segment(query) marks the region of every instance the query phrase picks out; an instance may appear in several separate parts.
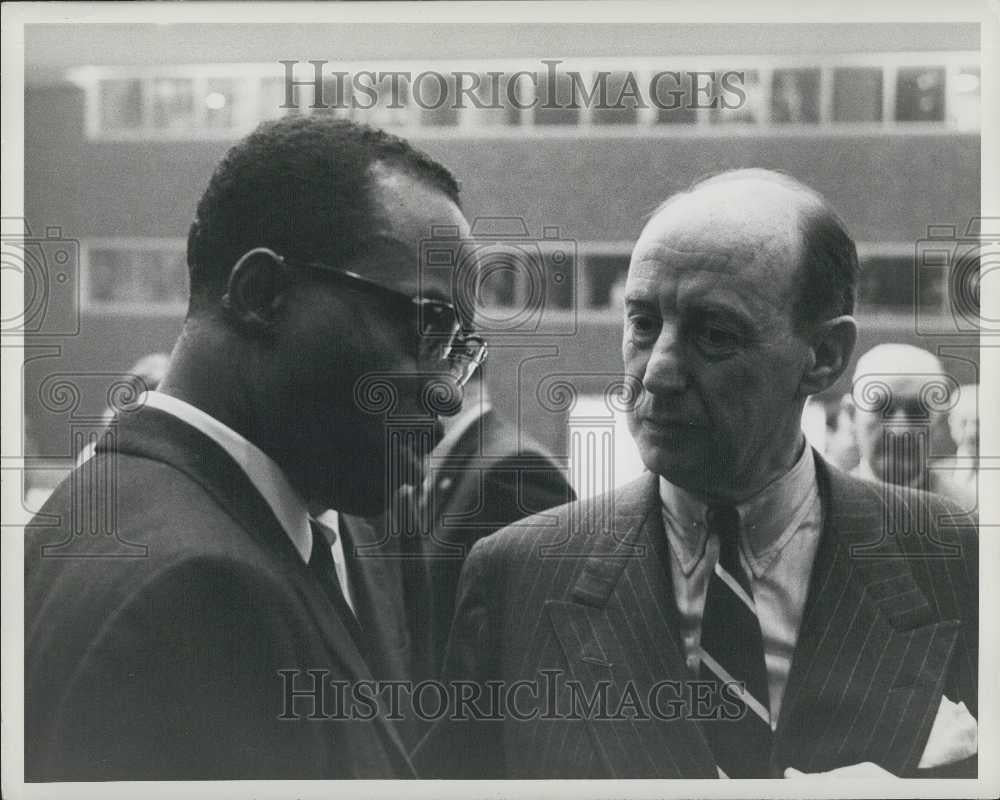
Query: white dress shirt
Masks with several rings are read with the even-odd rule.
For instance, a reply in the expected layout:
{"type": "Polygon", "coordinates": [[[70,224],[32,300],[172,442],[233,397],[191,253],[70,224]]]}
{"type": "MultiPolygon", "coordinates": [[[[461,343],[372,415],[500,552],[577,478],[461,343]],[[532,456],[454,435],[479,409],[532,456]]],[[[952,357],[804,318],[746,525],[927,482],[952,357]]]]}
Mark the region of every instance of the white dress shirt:
{"type": "MultiPolygon", "coordinates": [[[[312,552],[313,540],[307,504],[290,483],[279,466],[270,457],[240,434],[202,410],[176,397],[156,391],[149,391],[140,400],[140,404],[171,414],[207,436],[226,451],[242,470],[267,503],[303,561],[308,564],[312,552]]],[[[321,521],[337,534],[330,547],[343,593],[350,607],[354,608],[348,583],[344,553],[336,511],[329,511],[321,515],[321,521]]]]}
{"type": "MultiPolygon", "coordinates": [[[[761,628],[768,681],[771,728],[776,725],[802,618],[811,571],[822,530],[822,511],[816,480],[813,450],[806,445],[793,468],[753,497],[736,506],[740,519],[740,561],[752,583],[753,598],[761,628]]],[[[683,646],[688,668],[698,673],[701,624],[708,584],[719,555],[719,538],[707,534],[705,501],[660,477],[664,524],[670,547],[671,579],[680,619],[683,646]]]]}

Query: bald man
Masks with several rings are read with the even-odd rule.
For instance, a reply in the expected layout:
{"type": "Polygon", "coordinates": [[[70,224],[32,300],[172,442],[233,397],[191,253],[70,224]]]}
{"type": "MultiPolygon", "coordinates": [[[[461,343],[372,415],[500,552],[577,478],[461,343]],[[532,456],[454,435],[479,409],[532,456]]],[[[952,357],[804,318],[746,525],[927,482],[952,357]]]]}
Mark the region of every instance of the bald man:
{"type": "Polygon", "coordinates": [[[951,437],[956,447],[954,471],[951,476],[954,483],[960,487],[970,491],[977,490],[979,445],[978,436],[978,384],[968,384],[959,387],[958,394],[954,407],[950,411],[948,420],[951,437]]]}
{"type": "Polygon", "coordinates": [[[934,452],[936,444],[948,438],[948,408],[960,399],[958,383],[946,374],[938,358],[925,350],[908,344],[883,344],[871,349],[859,358],[855,369],[852,392],[845,400],[851,416],[861,462],[851,473],[865,479],[934,492],[952,499],[964,510],[973,510],[976,506],[975,486],[961,486],[951,478],[952,465],[945,468],[943,460],[936,469],[933,460],[943,454],[934,452]]]}
{"type": "MultiPolygon", "coordinates": [[[[646,224],[632,254],[624,296],[623,360],[629,393],[629,427],[648,473],[608,496],[574,502],[510,526],[474,546],[463,570],[444,673],[473,705],[460,706],[426,738],[416,756],[423,775],[526,778],[776,778],[831,771],[902,775],[975,774],[977,604],[976,531],[956,524],[929,533],[948,546],[947,557],[924,560],[925,538],[886,536],[887,493],[832,467],[806,443],[799,423],[807,397],[831,387],[850,362],[857,332],[853,312],[858,265],[855,245],[822,196],[791,178],[762,170],[743,170],[713,177],[666,201],[646,224]]],[[[932,526],[956,510],[939,497],[922,495],[932,526]]],[[[919,506],[897,508],[895,521],[909,526],[919,506]]]]}

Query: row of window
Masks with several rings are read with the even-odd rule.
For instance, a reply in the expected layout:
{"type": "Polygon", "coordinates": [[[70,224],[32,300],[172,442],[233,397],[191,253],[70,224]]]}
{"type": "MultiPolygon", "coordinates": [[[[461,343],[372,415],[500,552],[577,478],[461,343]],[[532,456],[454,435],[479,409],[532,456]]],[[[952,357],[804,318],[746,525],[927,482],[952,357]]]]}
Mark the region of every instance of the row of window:
{"type": "Polygon", "coordinates": [[[87,92],[87,133],[96,138],[226,138],[251,129],[258,121],[288,114],[329,114],[430,135],[492,133],[530,129],[616,133],[637,128],[667,132],[732,125],[765,127],[936,124],[954,130],[975,130],[979,127],[980,73],[975,53],[926,53],[906,56],[841,58],[822,65],[747,57],[732,60],[721,69],[686,61],[636,69],[619,58],[616,69],[597,62],[584,69],[572,66],[521,65],[516,69],[466,71],[449,68],[433,71],[411,69],[377,72],[325,64],[315,68],[309,63],[228,66],[230,75],[219,71],[225,66],[164,68],[155,74],[115,68],[82,68],[71,75],[87,92]]]}
{"type": "MultiPolygon", "coordinates": [[[[533,245],[523,258],[510,258],[511,248],[504,248],[501,258],[493,258],[489,252],[480,253],[483,275],[478,294],[487,305],[501,309],[525,309],[569,310],[574,309],[607,310],[621,308],[629,257],[627,246],[589,247],[577,254],[561,249],[535,250],[533,245]]],[[[187,300],[187,272],[183,241],[158,241],[152,245],[129,241],[93,242],[84,247],[83,282],[85,306],[94,311],[168,311],[182,309],[187,300]]],[[[949,293],[978,304],[978,266],[959,265],[959,278],[970,286],[948,286],[949,277],[958,273],[944,269],[914,269],[914,250],[886,251],[874,247],[869,255],[863,255],[859,294],[860,307],[906,310],[912,308],[915,296],[921,309],[943,309],[949,293]]],[[[509,313],[502,318],[514,322],[517,318],[509,313]]]]}

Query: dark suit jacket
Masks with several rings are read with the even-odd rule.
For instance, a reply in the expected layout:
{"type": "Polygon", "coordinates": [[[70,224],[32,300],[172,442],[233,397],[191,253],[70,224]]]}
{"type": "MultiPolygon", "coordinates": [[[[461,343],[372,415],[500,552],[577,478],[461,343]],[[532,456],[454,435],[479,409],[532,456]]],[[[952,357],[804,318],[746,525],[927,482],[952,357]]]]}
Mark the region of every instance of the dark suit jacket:
{"type": "MultiPolygon", "coordinates": [[[[397,555],[384,515],[371,518],[340,514],[340,526],[355,612],[359,623],[364,652],[372,675],[378,681],[414,681],[414,665],[417,658],[417,648],[411,627],[410,590],[406,571],[412,564],[397,555]]],[[[427,728],[410,712],[404,697],[399,719],[394,719],[394,726],[407,752],[414,747],[427,728]]]]}
{"type": "MultiPolygon", "coordinates": [[[[516,428],[490,410],[471,424],[446,452],[435,451],[428,491],[415,495],[419,508],[408,508],[406,513],[427,515],[420,527],[427,534],[395,539],[386,515],[367,518],[341,514],[340,520],[353,596],[372,672],[378,680],[414,682],[438,678],[453,614],[459,575],[466,555],[476,541],[509,523],[568,501],[575,495],[550,454],[538,443],[517,433],[516,428]]],[[[414,747],[428,727],[404,700],[396,727],[406,746],[414,747]]]]}
{"type": "Polygon", "coordinates": [[[541,444],[522,434],[510,423],[491,410],[478,417],[446,453],[434,451],[429,488],[420,500],[430,523],[430,536],[420,537],[415,543],[419,557],[415,562],[421,571],[410,599],[417,662],[416,678],[439,677],[454,612],[460,573],[466,557],[476,542],[509,524],[575,499],[575,494],[552,456],[541,444]]]}
{"type": "MultiPolygon", "coordinates": [[[[447,660],[446,677],[479,681],[538,681],[543,670],[555,671],[554,706],[547,703],[544,675],[540,700],[533,705],[526,689],[513,711],[541,713],[521,722],[506,708],[502,720],[441,723],[424,740],[414,759],[420,773],[472,777],[556,778],[561,777],[670,778],[717,777],[714,760],[683,684],[656,697],[659,710],[643,719],[619,705],[631,690],[644,702],[659,682],[689,680],[680,643],[656,478],[649,474],[615,493],[557,509],[558,523],[542,531],[527,520],[478,543],[466,563],[447,660]],[[590,699],[602,683],[610,688],[605,720],[579,706],[573,720],[568,683],[574,679],[590,699]],[[688,706],[671,715],[670,701],[680,697],[688,706]]],[[[913,498],[848,477],[816,457],[825,522],[770,760],[771,775],[779,778],[788,766],[810,773],[870,760],[899,775],[914,775],[943,693],[954,702],[963,701],[977,716],[977,536],[970,521],[951,518],[954,507],[933,494],[913,498]],[[881,536],[888,522],[891,531],[908,530],[910,535],[881,536]],[[957,548],[943,557],[942,544],[957,548]]],[[[487,716],[495,706],[483,702],[480,713],[487,716]]],[[[975,774],[975,758],[961,767],[975,774]]]]}
{"type": "Polygon", "coordinates": [[[381,720],[306,719],[316,706],[311,697],[294,700],[298,718],[283,719],[286,686],[278,670],[302,671],[290,686],[300,690],[313,686],[305,670],[325,670],[327,680],[360,681],[371,676],[348,621],[340,614],[245,474],[220,447],[189,425],[156,409],[142,409],[121,419],[90,460],[57,489],[32,524],[26,540],[25,768],[28,781],[69,780],[387,777],[413,775],[396,733],[381,720]]]}

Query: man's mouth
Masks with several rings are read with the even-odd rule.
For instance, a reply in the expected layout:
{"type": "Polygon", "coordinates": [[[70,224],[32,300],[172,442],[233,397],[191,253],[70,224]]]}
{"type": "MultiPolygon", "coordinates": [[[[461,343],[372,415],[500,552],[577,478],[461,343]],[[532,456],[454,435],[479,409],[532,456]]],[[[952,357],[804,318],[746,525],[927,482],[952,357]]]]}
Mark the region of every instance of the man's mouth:
{"type": "Polygon", "coordinates": [[[687,419],[674,417],[643,417],[641,420],[643,425],[654,431],[673,432],[673,433],[686,431],[688,432],[701,431],[705,430],[705,426],[693,421],[687,419]]]}

